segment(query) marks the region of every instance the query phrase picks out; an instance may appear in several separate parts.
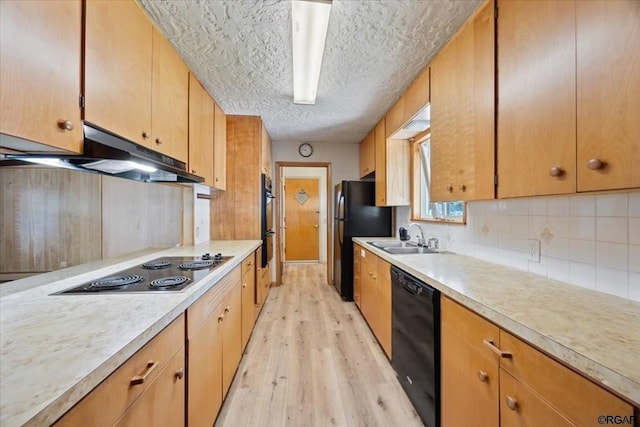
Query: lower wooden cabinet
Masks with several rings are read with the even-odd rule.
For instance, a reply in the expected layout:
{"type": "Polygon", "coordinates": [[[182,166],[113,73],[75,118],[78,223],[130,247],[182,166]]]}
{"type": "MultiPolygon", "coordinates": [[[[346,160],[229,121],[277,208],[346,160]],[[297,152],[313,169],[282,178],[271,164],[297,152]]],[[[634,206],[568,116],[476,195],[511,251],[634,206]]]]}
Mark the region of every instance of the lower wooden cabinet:
{"type": "Polygon", "coordinates": [[[119,425],[128,426],[138,425],[179,426],[184,424],[185,363],[184,352],[184,340],[185,317],[181,315],[129,359],[55,423],[56,426],[93,426],[98,427],[119,425]]]}
{"type": "Polygon", "coordinates": [[[468,425],[471,419],[474,426],[536,426],[597,425],[599,415],[633,416],[635,410],[631,405],[550,357],[483,318],[443,296],[442,303],[441,369],[442,389],[442,426],[468,425]]]}
{"type": "Polygon", "coordinates": [[[354,273],[353,284],[354,289],[353,294],[354,302],[357,307],[362,310],[361,303],[361,263],[360,261],[362,248],[358,245],[354,245],[353,261],[354,261],[353,269],[354,273]]]}
{"type": "MultiPolygon", "coordinates": [[[[360,303],[359,307],[364,317],[378,341],[388,357],[391,358],[391,334],[392,324],[391,315],[392,311],[391,300],[391,287],[390,264],[367,250],[364,249],[356,255],[359,255],[360,271],[360,303]]],[[[354,259],[359,257],[355,256],[354,259]]]]}
{"type": "Polygon", "coordinates": [[[242,350],[241,325],[242,321],[241,308],[241,282],[237,278],[228,293],[224,301],[223,308],[224,318],[222,324],[222,365],[223,375],[222,379],[223,389],[223,397],[226,396],[233,379],[242,355],[242,350]]]}
{"type": "Polygon", "coordinates": [[[243,260],[242,267],[242,288],[241,292],[242,314],[242,350],[244,350],[247,344],[253,328],[256,318],[255,294],[256,274],[256,255],[255,253],[243,260]]]}

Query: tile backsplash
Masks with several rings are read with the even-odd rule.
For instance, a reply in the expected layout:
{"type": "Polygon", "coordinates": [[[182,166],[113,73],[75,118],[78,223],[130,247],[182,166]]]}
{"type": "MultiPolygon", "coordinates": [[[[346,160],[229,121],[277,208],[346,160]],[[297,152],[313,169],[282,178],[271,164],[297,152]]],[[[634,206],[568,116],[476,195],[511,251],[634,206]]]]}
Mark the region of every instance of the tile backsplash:
{"type": "MultiPolygon", "coordinates": [[[[420,222],[426,233],[439,239],[441,248],[584,287],[630,299],[640,301],[640,192],[560,196],[468,202],[467,207],[467,226],[420,222]],[[540,262],[527,261],[528,238],[540,241],[540,262]]],[[[409,208],[397,208],[397,221],[398,227],[409,223],[409,208]]],[[[411,229],[412,237],[416,230],[411,229]]]]}

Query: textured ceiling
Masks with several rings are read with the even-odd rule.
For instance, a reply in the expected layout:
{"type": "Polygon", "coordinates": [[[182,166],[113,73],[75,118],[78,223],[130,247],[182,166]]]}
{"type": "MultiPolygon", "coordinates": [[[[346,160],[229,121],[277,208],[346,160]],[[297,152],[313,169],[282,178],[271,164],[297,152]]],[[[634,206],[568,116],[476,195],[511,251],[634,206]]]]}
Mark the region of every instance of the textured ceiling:
{"type": "Polygon", "coordinates": [[[289,1],[265,0],[241,0],[215,1],[139,0],[144,7],[227,114],[261,115],[274,143],[294,141],[356,143],[364,138],[440,48],[446,43],[478,5],[481,0],[334,0],[332,8],[316,104],[312,106],[292,104],[291,5],[289,1]]]}

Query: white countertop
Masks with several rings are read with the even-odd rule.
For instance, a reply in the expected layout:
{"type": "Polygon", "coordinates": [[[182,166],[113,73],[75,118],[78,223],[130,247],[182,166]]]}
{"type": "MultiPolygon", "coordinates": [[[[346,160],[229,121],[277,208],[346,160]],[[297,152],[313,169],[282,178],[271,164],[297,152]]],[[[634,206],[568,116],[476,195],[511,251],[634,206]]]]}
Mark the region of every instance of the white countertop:
{"type": "Polygon", "coordinates": [[[370,238],[353,238],[357,243],[394,265],[422,280],[452,299],[480,314],[504,329],[522,338],[633,403],[636,407],[640,406],[640,303],[568,284],[514,269],[489,263],[467,256],[455,254],[431,254],[393,255],[366,243],[371,241],[396,240],[391,238],[370,238]]]}
{"type": "Polygon", "coordinates": [[[4,427],[28,425],[49,425],[63,414],[186,309],[262,243],[257,240],[240,241],[214,241],[193,246],[139,252],[129,257],[93,263],[36,276],[2,285],[2,296],[0,300],[0,424],[4,427]],[[50,296],[50,294],[105,276],[161,256],[195,256],[206,252],[219,253],[234,257],[201,280],[179,292],[171,293],[101,294],[66,295],[50,296]]]}

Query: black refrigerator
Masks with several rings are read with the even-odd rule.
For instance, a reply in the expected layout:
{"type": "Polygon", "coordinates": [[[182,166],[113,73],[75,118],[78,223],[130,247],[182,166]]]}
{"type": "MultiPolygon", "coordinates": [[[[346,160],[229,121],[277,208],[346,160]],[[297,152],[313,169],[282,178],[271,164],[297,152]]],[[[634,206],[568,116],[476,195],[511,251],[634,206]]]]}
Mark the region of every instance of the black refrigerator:
{"type": "Polygon", "coordinates": [[[387,237],[392,235],[392,207],[375,207],[375,183],[370,181],[343,181],[335,186],[334,245],[334,285],[344,301],[353,301],[353,237],[387,237]]]}

